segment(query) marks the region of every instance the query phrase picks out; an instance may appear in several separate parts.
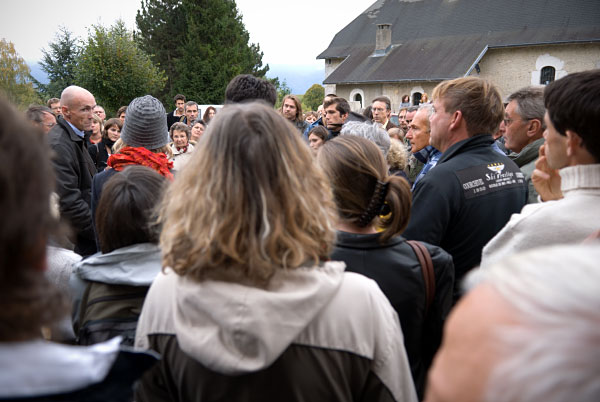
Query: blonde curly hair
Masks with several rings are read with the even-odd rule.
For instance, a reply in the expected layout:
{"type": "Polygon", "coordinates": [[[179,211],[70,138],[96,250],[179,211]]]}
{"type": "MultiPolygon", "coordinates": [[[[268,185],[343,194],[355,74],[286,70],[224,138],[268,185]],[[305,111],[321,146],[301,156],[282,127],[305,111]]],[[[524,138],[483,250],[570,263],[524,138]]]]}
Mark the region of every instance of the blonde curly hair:
{"type": "Polygon", "coordinates": [[[215,117],[198,143],[197,151],[169,188],[161,205],[159,220],[163,227],[160,242],[163,253],[163,266],[172,268],[179,275],[191,277],[196,280],[215,279],[247,283],[257,286],[265,286],[278,269],[294,268],[327,259],[335,238],[335,207],[327,180],[315,165],[309,150],[302,142],[295,128],[274,110],[258,103],[228,105],[215,117]]]}

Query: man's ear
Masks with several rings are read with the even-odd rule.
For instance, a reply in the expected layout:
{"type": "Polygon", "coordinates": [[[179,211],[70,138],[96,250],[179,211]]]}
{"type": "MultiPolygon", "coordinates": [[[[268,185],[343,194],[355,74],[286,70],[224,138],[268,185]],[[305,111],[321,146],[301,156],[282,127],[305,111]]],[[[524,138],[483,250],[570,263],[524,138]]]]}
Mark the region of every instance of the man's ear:
{"type": "Polygon", "coordinates": [[[575,132],[571,130],[566,130],[566,134],[567,140],[566,149],[567,157],[573,162],[572,165],[579,164],[589,164],[598,163],[595,159],[589,152],[586,148],[583,143],[583,139],[575,132]]]}
{"type": "Polygon", "coordinates": [[[340,116],[343,124],[344,123],[345,123],[349,115],[349,113],[345,113],[347,114],[341,114],[340,116]]]}
{"type": "Polygon", "coordinates": [[[463,120],[462,113],[459,109],[452,114],[452,115],[449,127],[450,129],[454,129],[458,128],[463,120]]]}
{"type": "Polygon", "coordinates": [[[529,137],[533,137],[540,132],[540,130],[542,126],[542,122],[538,119],[532,119],[531,121],[530,119],[527,129],[527,136],[529,137]]]}
{"type": "Polygon", "coordinates": [[[581,137],[574,132],[570,130],[566,130],[567,141],[567,145],[566,149],[567,155],[568,156],[570,157],[574,155],[578,152],[578,148],[582,148],[582,141],[581,137]]]}

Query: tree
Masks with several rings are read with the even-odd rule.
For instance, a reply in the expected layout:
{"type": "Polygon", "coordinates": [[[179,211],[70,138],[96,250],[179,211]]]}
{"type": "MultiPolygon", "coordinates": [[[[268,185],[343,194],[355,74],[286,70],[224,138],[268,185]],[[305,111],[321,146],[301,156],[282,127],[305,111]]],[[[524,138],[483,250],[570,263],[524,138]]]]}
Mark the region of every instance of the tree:
{"type": "Polygon", "coordinates": [[[29,68],[22,57],[20,57],[16,51],[12,42],[9,42],[4,39],[0,39],[0,90],[7,99],[18,107],[22,109],[26,108],[31,103],[40,103],[40,99],[33,86],[29,68]]]}
{"type": "Polygon", "coordinates": [[[199,103],[221,103],[228,83],[235,75],[247,73],[263,78],[268,70],[268,66],[262,66],[262,53],[258,45],[249,44],[249,35],[244,26],[234,0],[207,0],[200,2],[196,0],[144,0],[136,19],[139,31],[136,37],[153,55],[153,60],[166,68],[170,81],[169,96],[165,100],[171,103],[170,97],[176,93],[182,93],[199,103]]]}
{"type": "Polygon", "coordinates": [[[76,82],[94,94],[96,101],[107,109],[107,113],[116,111],[120,106],[128,104],[133,98],[148,94],[155,94],[164,88],[166,79],[163,72],[154,65],[148,55],[141,50],[133,40],[132,33],[127,30],[122,20],[117,20],[115,24],[108,29],[100,25],[93,26],[88,38],[81,51],[76,69],[76,82]]]}
{"type": "Polygon", "coordinates": [[[181,57],[181,46],[184,42],[186,37],[186,15],[179,0],[142,0],[141,9],[136,14],[136,23],[139,31],[134,36],[141,49],[151,56],[154,63],[166,72],[167,83],[159,98],[164,102],[172,103],[170,98],[174,95],[174,84],[179,81],[179,73],[176,67],[176,63],[181,57]]]}
{"type": "Polygon", "coordinates": [[[63,89],[75,83],[75,67],[80,48],[78,44],[79,38],[73,37],[71,32],[64,27],[59,27],[59,31],[55,36],[55,40],[49,44],[50,50],[42,49],[43,58],[40,64],[41,68],[48,75],[49,83],[44,85],[36,80],[34,82],[42,94],[47,98],[56,97],[60,97],[63,89]]]}
{"type": "Polygon", "coordinates": [[[291,89],[287,84],[286,80],[284,78],[283,82],[280,82],[278,77],[275,78],[270,81],[275,85],[277,92],[277,100],[275,106],[276,109],[278,109],[282,106],[283,98],[287,95],[291,94],[291,89]]]}
{"type": "Polygon", "coordinates": [[[313,84],[306,92],[303,98],[303,107],[305,107],[309,110],[316,111],[318,106],[322,104],[325,93],[324,92],[324,87],[318,84],[313,84]]]}

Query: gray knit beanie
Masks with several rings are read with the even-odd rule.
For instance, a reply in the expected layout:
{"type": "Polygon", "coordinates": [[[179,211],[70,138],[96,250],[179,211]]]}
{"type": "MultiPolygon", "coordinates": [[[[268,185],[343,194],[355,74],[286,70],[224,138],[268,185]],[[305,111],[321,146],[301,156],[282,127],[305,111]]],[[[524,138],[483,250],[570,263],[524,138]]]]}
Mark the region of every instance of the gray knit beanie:
{"type": "Polygon", "coordinates": [[[136,147],[143,147],[149,150],[160,148],[169,142],[169,135],[167,129],[166,113],[164,107],[160,101],[150,95],[136,98],[127,106],[125,119],[121,134],[122,141],[129,146],[136,147]]]}

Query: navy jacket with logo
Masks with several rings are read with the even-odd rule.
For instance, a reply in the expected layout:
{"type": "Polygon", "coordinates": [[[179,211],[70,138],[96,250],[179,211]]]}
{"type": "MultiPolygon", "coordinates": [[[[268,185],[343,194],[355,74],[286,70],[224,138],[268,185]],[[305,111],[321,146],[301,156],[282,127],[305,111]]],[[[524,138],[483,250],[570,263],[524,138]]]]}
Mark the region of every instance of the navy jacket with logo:
{"type": "Polygon", "coordinates": [[[486,243],[506,224],[513,213],[519,213],[527,201],[527,184],[524,176],[515,163],[507,157],[500,154],[492,148],[493,140],[491,135],[485,134],[472,137],[454,144],[444,152],[438,163],[417,184],[413,193],[413,205],[409,224],[403,235],[408,239],[421,240],[441,247],[452,255],[455,267],[455,300],[457,296],[461,280],[468,271],[480,263],[482,250],[486,243]]]}

